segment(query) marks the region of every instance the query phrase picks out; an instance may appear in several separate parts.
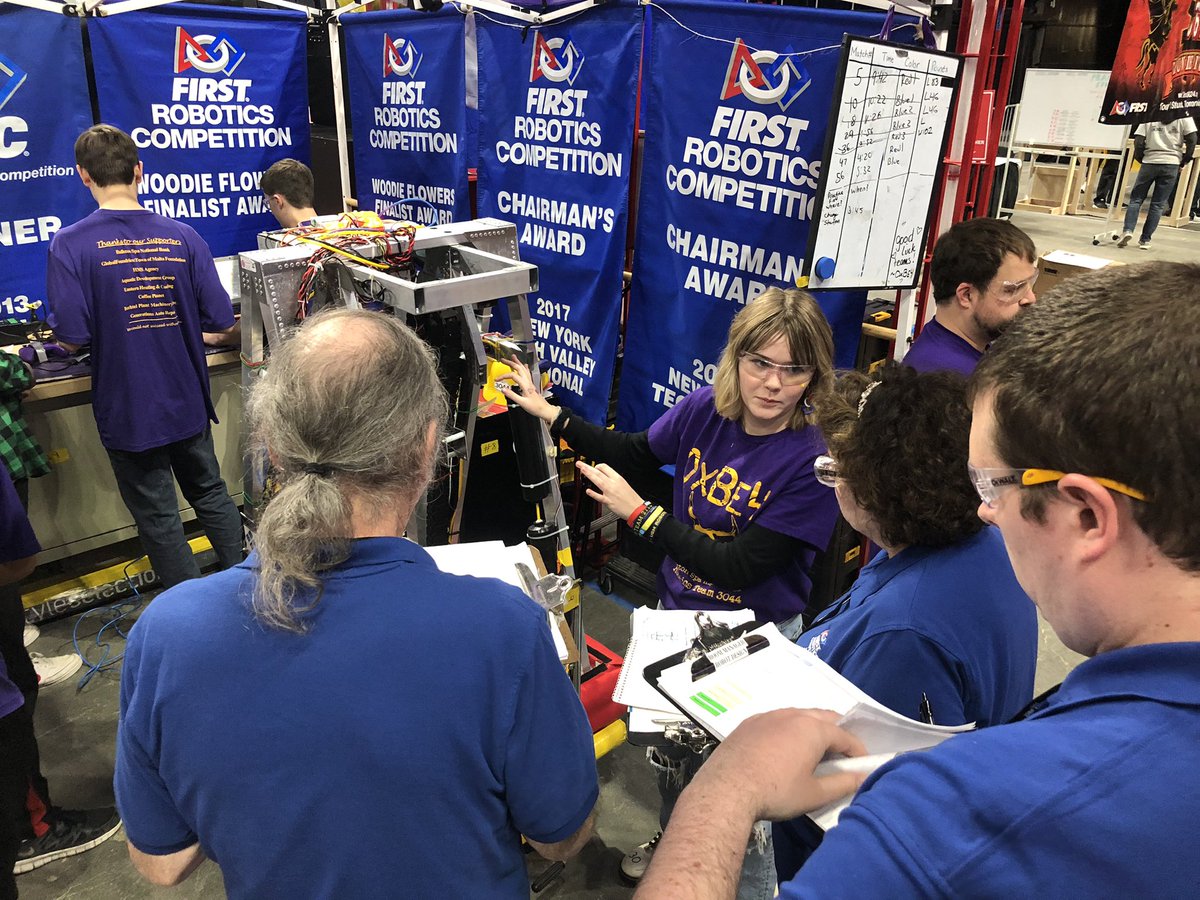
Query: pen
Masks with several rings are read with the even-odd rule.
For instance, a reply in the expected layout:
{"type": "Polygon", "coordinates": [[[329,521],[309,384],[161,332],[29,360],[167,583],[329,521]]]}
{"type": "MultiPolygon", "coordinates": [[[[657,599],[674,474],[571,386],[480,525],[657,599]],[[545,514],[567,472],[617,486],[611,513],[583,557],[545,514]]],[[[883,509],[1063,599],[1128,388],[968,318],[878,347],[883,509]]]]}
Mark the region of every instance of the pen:
{"type": "Polygon", "coordinates": [[[730,642],[693,661],[691,673],[693,682],[714,673],[718,667],[762,650],[769,646],[769,640],[761,634],[750,634],[741,639],[730,642]]]}
{"type": "Polygon", "coordinates": [[[926,694],[923,691],[919,708],[920,721],[926,724],[934,725],[934,720],[931,705],[926,694]]]}

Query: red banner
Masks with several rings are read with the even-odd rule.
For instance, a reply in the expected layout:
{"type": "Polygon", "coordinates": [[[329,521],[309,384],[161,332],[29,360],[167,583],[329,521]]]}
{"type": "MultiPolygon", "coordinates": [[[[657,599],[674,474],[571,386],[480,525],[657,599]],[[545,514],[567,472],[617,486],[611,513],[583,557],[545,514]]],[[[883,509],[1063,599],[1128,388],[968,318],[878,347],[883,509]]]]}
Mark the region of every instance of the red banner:
{"type": "Polygon", "coordinates": [[[1200,0],[1132,0],[1099,120],[1103,124],[1135,124],[1151,121],[1168,121],[1184,116],[1200,114],[1200,0]]]}

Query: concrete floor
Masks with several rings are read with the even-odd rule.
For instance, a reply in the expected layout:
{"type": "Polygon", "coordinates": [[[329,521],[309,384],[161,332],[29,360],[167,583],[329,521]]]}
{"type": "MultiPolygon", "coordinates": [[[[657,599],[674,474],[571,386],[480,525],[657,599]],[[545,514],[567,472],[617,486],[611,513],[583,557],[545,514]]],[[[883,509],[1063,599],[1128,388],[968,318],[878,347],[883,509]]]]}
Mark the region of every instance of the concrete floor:
{"type": "Polygon", "coordinates": [[[1028,212],[1017,212],[1011,220],[1033,239],[1040,255],[1058,249],[1115,260],[1128,264],[1153,261],[1200,262],[1200,220],[1182,227],[1159,226],[1152,238],[1152,250],[1144,251],[1137,249],[1136,240],[1140,233],[1140,222],[1134,240],[1128,248],[1120,249],[1107,239],[1099,245],[1092,245],[1094,235],[1121,230],[1124,210],[1110,210],[1110,219],[1090,215],[1062,216],[1028,212]]]}
{"type": "MultiPolygon", "coordinates": [[[[112,804],[111,780],[117,717],[119,666],[95,677],[81,692],[75,689],[75,679],[43,689],[37,709],[37,726],[43,763],[56,803],[76,808],[112,804]]],[[[607,900],[630,897],[633,890],[618,880],[618,863],[625,850],[649,838],[657,828],[657,790],[642,750],[625,744],[598,761],[601,786],[596,837],[537,898],[607,900]]],[[[203,864],[182,886],[168,891],[141,882],[128,860],[123,832],[92,851],[54,863],[17,878],[22,900],[120,900],[169,896],[182,899],[225,897],[219,868],[210,863],[203,864]]],[[[607,598],[592,583],[584,588],[587,632],[620,654],[628,642],[629,615],[634,605],[648,603],[652,598],[618,585],[619,593],[607,598]]],[[[1037,678],[1038,692],[1058,682],[1082,658],[1065,649],[1043,624],[1037,678]]],[[[49,655],[70,652],[75,617],[42,625],[42,635],[32,649],[49,655]]],[[[532,854],[529,862],[532,879],[549,864],[532,854]]],[[[98,628],[100,622],[91,619],[80,628],[81,643],[98,628]]],[[[121,651],[121,638],[114,638],[113,653],[121,651]]],[[[452,852],[450,848],[430,847],[429,852],[452,852]]]]}

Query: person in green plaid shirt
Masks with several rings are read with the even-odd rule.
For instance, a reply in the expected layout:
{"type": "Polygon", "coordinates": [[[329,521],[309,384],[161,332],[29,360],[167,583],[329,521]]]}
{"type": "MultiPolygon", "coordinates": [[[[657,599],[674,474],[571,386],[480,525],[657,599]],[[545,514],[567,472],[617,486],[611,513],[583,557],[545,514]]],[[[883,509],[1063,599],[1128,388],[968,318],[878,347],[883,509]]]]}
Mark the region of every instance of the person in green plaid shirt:
{"type": "Polygon", "coordinates": [[[19,483],[30,478],[40,477],[49,473],[49,465],[45,453],[29,431],[22,415],[21,402],[22,395],[33,387],[35,380],[31,370],[23,360],[11,353],[0,352],[0,455],[14,482],[19,483]]]}

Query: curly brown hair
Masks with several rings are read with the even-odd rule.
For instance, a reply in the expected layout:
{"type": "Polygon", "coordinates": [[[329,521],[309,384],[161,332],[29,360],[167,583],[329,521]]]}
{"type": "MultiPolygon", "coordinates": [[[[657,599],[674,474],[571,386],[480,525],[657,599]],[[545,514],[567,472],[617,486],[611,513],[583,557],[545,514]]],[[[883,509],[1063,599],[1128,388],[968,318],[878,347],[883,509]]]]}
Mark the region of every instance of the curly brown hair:
{"type": "Polygon", "coordinates": [[[963,540],[984,527],[976,512],[980,503],[967,473],[970,410],[966,401],[966,380],[954,372],[922,372],[891,362],[870,376],[857,372],[842,373],[831,391],[818,398],[814,417],[825,436],[830,455],[837,461],[839,474],[861,507],[876,520],[882,540],[890,546],[940,546],[963,540]],[[877,382],[858,415],[861,396],[870,383],[877,382]]]}

